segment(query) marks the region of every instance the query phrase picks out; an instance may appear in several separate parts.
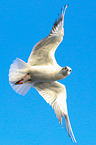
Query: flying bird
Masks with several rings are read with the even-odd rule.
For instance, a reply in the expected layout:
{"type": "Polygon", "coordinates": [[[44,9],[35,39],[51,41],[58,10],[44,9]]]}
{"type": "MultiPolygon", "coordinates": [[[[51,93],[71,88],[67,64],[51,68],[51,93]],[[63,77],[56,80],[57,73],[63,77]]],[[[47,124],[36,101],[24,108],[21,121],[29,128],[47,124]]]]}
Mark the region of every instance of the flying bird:
{"type": "Polygon", "coordinates": [[[19,94],[21,95],[25,95],[31,87],[34,87],[39,93],[46,101],[46,102],[50,104],[54,110],[58,119],[61,124],[62,127],[64,123],[63,123],[62,119],[64,118],[65,120],[66,127],[69,135],[72,140],[72,141],[76,143],[76,140],[73,133],[69,119],[68,115],[66,99],[67,99],[67,97],[65,85],[62,84],[58,82],[57,81],[65,78],[70,75],[71,71],[72,71],[70,67],[67,66],[63,67],[62,67],[58,65],[54,56],[56,50],[60,43],[62,42],[64,33],[64,27],[63,29],[64,22],[64,18],[65,12],[68,6],[69,5],[65,5],[61,10],[59,17],[55,22],[49,35],[43,39],[41,40],[34,46],[32,51],[30,55],[27,63],[22,60],[18,58],[16,58],[11,65],[9,71],[9,82],[13,89],[14,90],[19,94]]]}

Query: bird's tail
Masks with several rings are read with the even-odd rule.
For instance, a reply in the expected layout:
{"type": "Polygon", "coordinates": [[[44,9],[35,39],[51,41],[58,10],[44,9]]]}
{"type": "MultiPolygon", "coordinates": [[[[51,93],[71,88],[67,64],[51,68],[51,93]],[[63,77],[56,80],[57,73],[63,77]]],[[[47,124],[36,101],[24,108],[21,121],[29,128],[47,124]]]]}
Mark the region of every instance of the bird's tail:
{"type": "Polygon", "coordinates": [[[15,60],[14,60],[10,67],[9,72],[9,82],[12,87],[14,91],[21,95],[25,95],[31,87],[32,85],[32,84],[26,81],[26,83],[20,83],[22,84],[16,82],[19,82],[19,80],[23,80],[23,79],[26,75],[26,80],[27,80],[29,76],[27,76],[28,70],[30,69],[30,65],[25,62],[22,60],[18,58],[15,60]]]}

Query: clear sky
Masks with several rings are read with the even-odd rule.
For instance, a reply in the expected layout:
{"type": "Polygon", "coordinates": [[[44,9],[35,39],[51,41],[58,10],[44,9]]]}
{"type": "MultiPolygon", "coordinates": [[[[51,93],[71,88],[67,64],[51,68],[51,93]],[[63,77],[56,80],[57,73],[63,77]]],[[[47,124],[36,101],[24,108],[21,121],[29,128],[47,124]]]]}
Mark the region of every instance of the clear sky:
{"type": "Polygon", "coordinates": [[[6,1],[2,0],[0,2],[0,68],[0,110],[0,145],[69,145],[73,144],[68,136],[67,132],[64,128],[62,129],[54,112],[52,109],[38,93],[34,88],[31,88],[29,92],[25,96],[21,96],[14,92],[9,84],[8,76],[10,65],[16,57],[18,57],[27,62],[29,56],[34,45],[41,39],[47,36],[50,32],[54,22],[57,17],[61,9],[64,5],[69,3],[69,6],[66,11],[65,18],[65,35],[63,41],[58,48],[56,52],[56,58],[59,65],[64,66],[68,66],[72,68],[72,72],[70,76],[60,82],[66,85],[67,91],[67,100],[69,116],[73,131],[77,141],[79,145],[95,145],[96,141],[96,75],[96,0],[65,0],[67,1],[59,0],[33,0],[10,0],[6,1]]]}

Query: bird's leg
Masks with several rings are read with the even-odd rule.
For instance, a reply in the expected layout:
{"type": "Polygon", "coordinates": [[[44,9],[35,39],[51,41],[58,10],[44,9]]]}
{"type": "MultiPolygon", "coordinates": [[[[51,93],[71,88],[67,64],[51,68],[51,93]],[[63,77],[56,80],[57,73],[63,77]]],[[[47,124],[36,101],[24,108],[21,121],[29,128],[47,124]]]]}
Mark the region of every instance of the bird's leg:
{"type": "Polygon", "coordinates": [[[31,80],[29,79],[25,81],[24,82],[25,78],[30,74],[28,73],[24,76],[25,77],[15,83],[15,85],[19,84],[23,84],[31,80]],[[23,81],[23,82],[22,83],[22,81],[23,81]]]}
{"type": "Polygon", "coordinates": [[[31,80],[29,79],[23,82],[19,81],[15,83],[15,85],[22,84],[26,83],[27,82],[31,80]]]}

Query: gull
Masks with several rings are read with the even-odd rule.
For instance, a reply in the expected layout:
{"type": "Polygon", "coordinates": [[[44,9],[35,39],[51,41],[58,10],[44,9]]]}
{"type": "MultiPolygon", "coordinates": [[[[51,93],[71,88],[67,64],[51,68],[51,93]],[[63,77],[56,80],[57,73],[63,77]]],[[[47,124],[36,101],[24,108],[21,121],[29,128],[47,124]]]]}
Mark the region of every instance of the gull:
{"type": "Polygon", "coordinates": [[[67,97],[65,85],[62,84],[58,82],[57,81],[65,78],[70,75],[70,74],[72,70],[71,68],[67,66],[63,67],[59,66],[57,63],[54,55],[57,48],[62,41],[63,40],[64,30],[63,26],[64,24],[64,20],[65,12],[68,6],[69,5],[65,5],[61,10],[60,14],[56,20],[49,35],[43,39],[41,40],[34,46],[27,63],[22,60],[18,58],[16,58],[11,65],[9,71],[9,82],[15,92],[16,92],[21,95],[25,95],[29,90],[32,87],[34,87],[39,93],[46,101],[46,102],[50,104],[54,110],[58,119],[61,124],[62,128],[64,125],[64,121],[62,120],[65,120],[66,127],[70,138],[72,139],[72,141],[76,143],[76,140],[73,133],[69,119],[68,114],[67,107],[67,103],[66,101],[67,97]]]}

